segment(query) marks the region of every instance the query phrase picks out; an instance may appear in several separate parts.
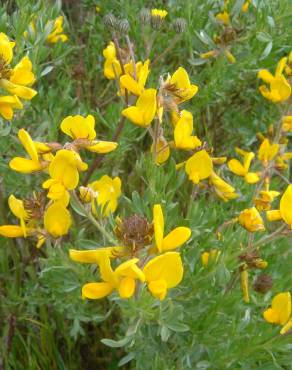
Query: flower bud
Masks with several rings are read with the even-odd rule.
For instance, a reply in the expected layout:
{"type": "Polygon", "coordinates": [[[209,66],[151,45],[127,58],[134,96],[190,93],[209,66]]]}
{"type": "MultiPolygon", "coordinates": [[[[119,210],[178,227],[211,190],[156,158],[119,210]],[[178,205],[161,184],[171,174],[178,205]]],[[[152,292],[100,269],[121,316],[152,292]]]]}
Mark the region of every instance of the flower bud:
{"type": "Polygon", "coordinates": [[[141,10],[139,15],[140,17],[140,22],[144,25],[149,25],[151,21],[151,13],[149,9],[148,8],[144,8],[142,9],[141,10]]]}
{"type": "Polygon", "coordinates": [[[128,34],[128,33],[130,29],[130,25],[127,19],[122,19],[118,21],[117,26],[118,31],[123,34],[128,34]]]}
{"type": "Polygon", "coordinates": [[[103,21],[105,26],[111,31],[115,30],[115,29],[117,26],[117,20],[115,16],[111,13],[109,13],[103,17],[103,21]]]}
{"type": "Polygon", "coordinates": [[[256,279],[253,286],[254,290],[260,293],[264,294],[272,288],[273,282],[271,276],[266,274],[260,274],[256,279]]]}
{"type": "Polygon", "coordinates": [[[174,20],[173,25],[174,29],[177,33],[181,33],[185,32],[185,31],[187,27],[187,21],[183,18],[178,18],[174,20]]]}

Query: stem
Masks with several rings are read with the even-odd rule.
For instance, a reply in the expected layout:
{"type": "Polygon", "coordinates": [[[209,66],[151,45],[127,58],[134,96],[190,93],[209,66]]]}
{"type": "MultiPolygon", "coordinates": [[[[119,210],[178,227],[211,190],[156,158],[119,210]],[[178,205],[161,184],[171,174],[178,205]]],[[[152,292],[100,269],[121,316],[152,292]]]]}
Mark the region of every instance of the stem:
{"type": "Polygon", "coordinates": [[[151,64],[152,66],[154,65],[161,59],[171,50],[173,49],[173,48],[179,40],[181,38],[181,34],[177,34],[174,38],[173,37],[172,44],[167,47],[161,54],[157,56],[151,64]]]}
{"type": "Polygon", "coordinates": [[[286,227],[286,224],[282,225],[276,230],[271,234],[264,237],[259,240],[254,244],[254,248],[257,248],[264,244],[268,243],[268,242],[272,241],[277,238],[286,227]]]}

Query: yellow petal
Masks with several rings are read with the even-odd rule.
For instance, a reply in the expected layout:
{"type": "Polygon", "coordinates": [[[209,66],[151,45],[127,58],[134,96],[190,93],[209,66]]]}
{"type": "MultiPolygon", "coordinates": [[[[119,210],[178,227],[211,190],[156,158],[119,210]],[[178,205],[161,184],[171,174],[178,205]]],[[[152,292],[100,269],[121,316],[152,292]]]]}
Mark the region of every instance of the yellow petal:
{"type": "Polygon", "coordinates": [[[177,286],[181,282],[183,275],[183,267],[181,259],[180,254],[176,252],[167,252],[154,258],[147,263],[143,270],[145,275],[146,280],[148,283],[154,281],[161,280],[165,280],[167,288],[171,288],[177,286]]]}
{"type": "Polygon", "coordinates": [[[26,86],[29,85],[33,84],[35,80],[35,77],[32,71],[32,64],[28,56],[24,56],[20,61],[14,68],[11,75],[10,80],[12,83],[26,86]]]}
{"type": "Polygon", "coordinates": [[[281,216],[286,223],[292,228],[292,185],[289,185],[281,198],[280,203],[280,208],[281,216]]]}
{"type": "Polygon", "coordinates": [[[239,176],[244,176],[246,172],[242,164],[236,159],[230,159],[227,164],[230,171],[239,176]]]}
{"type": "Polygon", "coordinates": [[[124,251],[124,247],[120,247],[116,246],[118,247],[106,247],[90,250],[76,250],[70,249],[69,251],[69,255],[71,259],[77,262],[86,263],[99,264],[100,260],[106,255],[109,257],[115,258],[119,256],[119,254],[123,252],[124,251]]]}
{"type": "Polygon", "coordinates": [[[129,277],[124,277],[120,282],[118,290],[120,297],[125,299],[128,298],[132,297],[135,291],[135,281],[134,279],[129,277]]]}
{"type": "Polygon", "coordinates": [[[272,309],[277,312],[277,313],[279,317],[279,321],[278,323],[282,325],[286,324],[289,319],[291,315],[291,296],[289,292],[283,292],[285,293],[280,293],[275,296],[272,301],[272,309]]]}
{"type": "Polygon", "coordinates": [[[274,77],[268,70],[264,69],[263,69],[258,72],[258,76],[257,77],[261,79],[267,83],[271,83],[273,81],[274,77]]]}
{"type": "Polygon", "coordinates": [[[165,251],[174,249],[179,247],[185,243],[190,237],[191,235],[191,231],[189,228],[185,227],[178,227],[173,230],[163,239],[162,246],[162,251],[165,251]]]}
{"type": "Polygon", "coordinates": [[[201,150],[188,159],[185,166],[185,170],[188,175],[190,180],[194,182],[196,184],[200,182],[198,181],[208,178],[211,174],[213,169],[213,165],[212,160],[208,153],[204,150],[201,150]]]}
{"type": "Polygon", "coordinates": [[[105,282],[101,282],[97,283],[89,283],[85,284],[82,288],[82,296],[83,298],[94,299],[98,299],[103,298],[108,295],[113,291],[113,288],[109,283],[105,282]]]}
{"type": "Polygon", "coordinates": [[[280,210],[270,210],[272,211],[267,211],[266,214],[268,221],[277,221],[282,219],[282,216],[280,210]]]}
{"type": "Polygon", "coordinates": [[[92,152],[94,152],[104,154],[108,153],[116,149],[118,145],[119,144],[115,142],[99,141],[92,141],[91,145],[87,146],[86,149],[92,152]]]}
{"type": "Polygon", "coordinates": [[[145,277],[143,271],[136,265],[139,260],[137,258],[133,258],[133,259],[126,261],[121,264],[116,268],[114,273],[116,277],[126,277],[134,279],[138,279],[142,282],[146,281],[145,280],[145,277]]]}
{"type": "Polygon", "coordinates": [[[259,175],[256,173],[252,172],[248,172],[244,177],[246,182],[250,184],[252,184],[257,183],[260,179],[259,175]]]}
{"type": "Polygon", "coordinates": [[[46,209],[44,216],[44,226],[47,231],[55,238],[57,238],[67,234],[72,222],[70,213],[60,202],[55,202],[46,209]]]}
{"type": "Polygon", "coordinates": [[[34,162],[38,162],[38,154],[35,146],[33,141],[27,131],[23,129],[20,129],[18,133],[19,140],[20,140],[26,151],[34,162]]]}
{"type": "Polygon", "coordinates": [[[134,78],[127,74],[120,77],[120,82],[121,86],[129,91],[133,94],[138,96],[142,93],[142,89],[136,80],[134,80],[134,78]]]}
{"type": "Polygon", "coordinates": [[[1,86],[6,90],[13,95],[15,95],[23,99],[30,100],[37,94],[37,91],[34,90],[28,87],[23,86],[15,84],[7,80],[3,79],[1,79],[0,82],[0,86],[1,86]]]}
{"type": "Polygon", "coordinates": [[[23,237],[24,235],[24,231],[22,227],[17,225],[2,225],[4,226],[0,226],[0,235],[7,237],[17,238],[18,237],[23,237]]]}
{"type": "Polygon", "coordinates": [[[94,128],[95,126],[95,120],[93,116],[91,115],[86,116],[88,117],[84,117],[80,115],[77,115],[73,116],[69,116],[64,119],[61,123],[60,127],[62,131],[63,132],[69,136],[74,139],[85,139],[92,140],[96,137],[96,133],[94,128]]]}
{"type": "Polygon", "coordinates": [[[157,280],[149,282],[148,287],[149,291],[153,294],[152,295],[160,300],[163,300],[165,297],[167,293],[167,284],[165,280],[161,279],[159,280],[157,280]]]}
{"type": "Polygon", "coordinates": [[[40,171],[44,168],[43,167],[41,163],[30,160],[25,158],[19,157],[14,157],[9,163],[9,167],[13,170],[21,173],[25,173],[26,174],[35,172],[40,171]]]}
{"type": "Polygon", "coordinates": [[[155,241],[157,249],[161,252],[162,250],[162,246],[164,234],[164,219],[162,209],[160,204],[156,204],[153,208],[153,217],[154,229],[155,241]]]}

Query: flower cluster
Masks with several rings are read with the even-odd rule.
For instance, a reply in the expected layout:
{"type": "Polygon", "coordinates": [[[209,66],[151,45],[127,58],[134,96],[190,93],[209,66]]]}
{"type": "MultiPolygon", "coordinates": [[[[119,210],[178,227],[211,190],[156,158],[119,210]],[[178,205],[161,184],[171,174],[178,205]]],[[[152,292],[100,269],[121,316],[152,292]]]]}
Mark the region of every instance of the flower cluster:
{"type": "Polygon", "coordinates": [[[0,35],[0,88],[6,92],[7,92],[11,95],[0,95],[0,113],[3,118],[7,120],[12,120],[14,113],[14,109],[23,109],[23,104],[20,99],[30,100],[38,93],[30,87],[35,81],[35,76],[32,70],[32,64],[28,56],[24,56],[14,67],[10,67],[14,57],[13,50],[15,46],[15,42],[9,40],[9,38],[6,34],[1,32],[0,35]]]}

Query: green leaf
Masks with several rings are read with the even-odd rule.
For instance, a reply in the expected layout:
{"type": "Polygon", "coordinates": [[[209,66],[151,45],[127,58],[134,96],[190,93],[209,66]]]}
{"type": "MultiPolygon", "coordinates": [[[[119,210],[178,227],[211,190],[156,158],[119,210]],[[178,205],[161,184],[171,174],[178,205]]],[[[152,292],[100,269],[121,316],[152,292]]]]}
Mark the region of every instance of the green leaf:
{"type": "Polygon", "coordinates": [[[110,339],[105,339],[107,338],[101,339],[101,342],[105,345],[109,347],[116,348],[124,347],[126,345],[130,342],[131,338],[132,337],[126,337],[122,339],[117,341],[110,339]]]}

